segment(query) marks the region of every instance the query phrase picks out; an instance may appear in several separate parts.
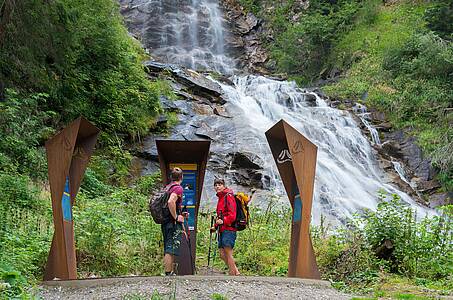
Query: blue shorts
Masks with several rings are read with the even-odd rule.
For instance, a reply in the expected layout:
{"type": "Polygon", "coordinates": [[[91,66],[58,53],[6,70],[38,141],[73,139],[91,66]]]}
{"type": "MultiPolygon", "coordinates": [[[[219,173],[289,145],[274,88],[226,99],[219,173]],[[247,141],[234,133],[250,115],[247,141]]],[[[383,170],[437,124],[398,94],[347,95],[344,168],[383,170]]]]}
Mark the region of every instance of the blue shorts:
{"type": "Polygon", "coordinates": [[[223,248],[227,247],[234,248],[236,238],[237,234],[236,231],[224,230],[226,231],[221,232],[219,237],[218,244],[218,248],[223,248]]]}
{"type": "Polygon", "coordinates": [[[176,223],[170,222],[161,225],[164,243],[164,254],[169,254],[177,256],[179,256],[179,251],[182,238],[182,224],[180,223],[176,223]]]}

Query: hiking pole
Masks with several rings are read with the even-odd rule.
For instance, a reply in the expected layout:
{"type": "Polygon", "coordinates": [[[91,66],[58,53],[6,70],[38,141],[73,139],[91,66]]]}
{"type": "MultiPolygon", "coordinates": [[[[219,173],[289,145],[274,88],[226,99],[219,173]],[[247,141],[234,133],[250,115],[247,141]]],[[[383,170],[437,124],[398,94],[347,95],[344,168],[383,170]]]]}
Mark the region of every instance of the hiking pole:
{"type": "Polygon", "coordinates": [[[211,255],[212,239],[212,233],[213,233],[212,229],[214,225],[214,217],[212,214],[211,218],[210,235],[210,240],[208,252],[208,264],[207,266],[209,270],[210,262],[211,255]]]}
{"type": "MultiPolygon", "coordinates": [[[[217,225],[216,223],[216,240],[217,248],[214,252],[213,263],[213,267],[211,269],[211,275],[212,275],[217,251],[219,250],[218,247],[220,236],[220,226],[223,226],[221,225],[217,225]]],[[[223,214],[221,210],[219,214],[219,216],[215,219],[221,219],[223,222],[223,214]]]]}

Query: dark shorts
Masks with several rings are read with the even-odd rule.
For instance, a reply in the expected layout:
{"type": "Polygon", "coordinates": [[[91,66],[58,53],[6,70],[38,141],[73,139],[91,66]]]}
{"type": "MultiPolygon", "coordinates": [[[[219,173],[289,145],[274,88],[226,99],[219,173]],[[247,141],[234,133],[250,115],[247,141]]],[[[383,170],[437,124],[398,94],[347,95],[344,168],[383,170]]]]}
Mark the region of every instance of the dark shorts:
{"type": "Polygon", "coordinates": [[[179,251],[182,238],[182,225],[181,223],[177,223],[169,222],[171,223],[162,224],[161,227],[163,236],[164,244],[164,254],[171,254],[177,256],[179,256],[179,251]]]}
{"type": "Polygon", "coordinates": [[[221,232],[220,235],[218,242],[218,248],[222,248],[227,247],[234,248],[236,238],[237,234],[236,231],[224,230],[226,231],[221,232]]]}

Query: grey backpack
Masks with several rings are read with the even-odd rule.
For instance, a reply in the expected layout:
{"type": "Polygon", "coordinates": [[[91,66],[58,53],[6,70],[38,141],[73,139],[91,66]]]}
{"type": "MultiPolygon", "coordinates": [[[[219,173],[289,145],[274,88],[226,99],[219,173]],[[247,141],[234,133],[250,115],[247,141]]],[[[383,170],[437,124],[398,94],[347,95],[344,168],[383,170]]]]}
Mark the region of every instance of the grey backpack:
{"type": "Polygon", "coordinates": [[[159,192],[153,195],[150,200],[149,205],[149,210],[153,219],[156,224],[162,224],[166,223],[171,220],[171,216],[170,212],[168,208],[168,202],[171,193],[168,192],[172,187],[177,185],[176,183],[168,188],[164,188],[159,192]]]}

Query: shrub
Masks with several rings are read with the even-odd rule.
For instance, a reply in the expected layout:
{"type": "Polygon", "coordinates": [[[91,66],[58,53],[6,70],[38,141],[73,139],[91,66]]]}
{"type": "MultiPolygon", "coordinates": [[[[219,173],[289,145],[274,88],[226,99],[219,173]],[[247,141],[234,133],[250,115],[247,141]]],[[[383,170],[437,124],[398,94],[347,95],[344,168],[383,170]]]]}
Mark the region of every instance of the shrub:
{"type": "Polygon", "coordinates": [[[0,103],[0,130],[3,134],[0,140],[0,170],[18,172],[42,179],[46,176],[46,164],[44,152],[40,145],[55,131],[45,124],[55,115],[49,111],[41,110],[39,107],[45,104],[48,98],[48,94],[40,93],[32,94],[27,97],[21,97],[15,90],[7,90],[7,98],[0,103]]]}
{"type": "Polygon", "coordinates": [[[427,27],[438,34],[442,38],[453,40],[453,3],[450,1],[444,1],[440,0],[431,7],[426,10],[425,15],[425,19],[427,23],[427,27]]]}

